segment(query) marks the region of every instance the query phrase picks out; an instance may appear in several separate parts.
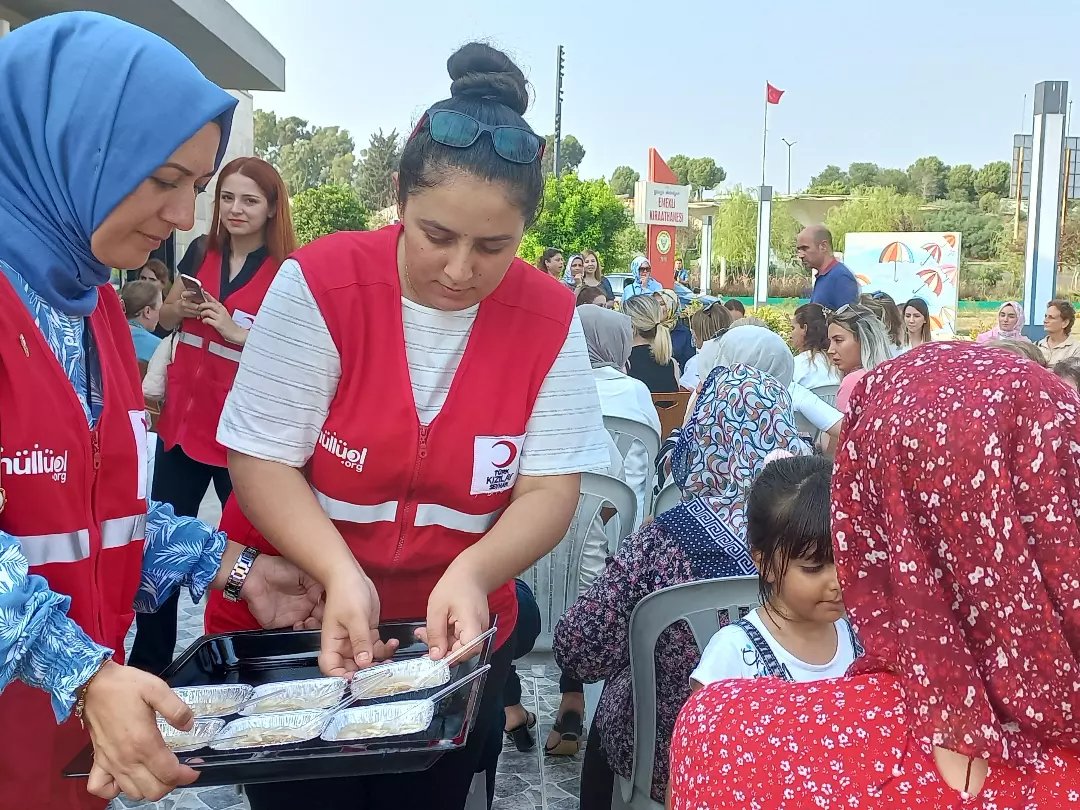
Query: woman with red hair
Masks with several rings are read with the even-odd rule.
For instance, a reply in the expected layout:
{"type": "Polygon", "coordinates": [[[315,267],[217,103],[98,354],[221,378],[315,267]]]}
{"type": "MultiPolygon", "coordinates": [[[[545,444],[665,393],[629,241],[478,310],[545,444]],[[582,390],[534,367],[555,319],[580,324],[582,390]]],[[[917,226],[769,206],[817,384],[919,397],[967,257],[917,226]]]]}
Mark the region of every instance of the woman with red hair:
{"type": "MultiPolygon", "coordinates": [[[[286,187],[277,171],[268,163],[256,157],[239,157],[223,167],[218,178],[212,224],[209,234],[190,248],[179,268],[199,281],[199,291],[188,290],[182,277],[177,279],[160,311],[160,324],[167,329],[178,329],[175,359],[168,369],[167,396],[158,425],[159,438],[151,497],[171,504],[178,515],[196,516],[211,481],[223,505],[232,491],[225,450],[216,440],[217,424],[238,368],[241,351],[267,291],[283,260],[297,248],[286,187]]],[[[175,597],[155,613],[140,616],[130,664],[157,673],[171,661],[176,638],[176,601],[175,597]]]]}
{"type": "Polygon", "coordinates": [[[845,422],[832,479],[832,527],[836,565],[851,620],[867,652],[841,679],[792,684],[775,679],[721,681],[695,694],[682,710],[670,748],[671,806],[677,810],[735,807],[781,809],[819,806],[851,810],[921,807],[931,808],[1063,810],[1080,802],[1080,563],[1080,408],[1067,384],[1036,364],[998,349],[937,342],[872,369],[857,386],[845,422]]]}

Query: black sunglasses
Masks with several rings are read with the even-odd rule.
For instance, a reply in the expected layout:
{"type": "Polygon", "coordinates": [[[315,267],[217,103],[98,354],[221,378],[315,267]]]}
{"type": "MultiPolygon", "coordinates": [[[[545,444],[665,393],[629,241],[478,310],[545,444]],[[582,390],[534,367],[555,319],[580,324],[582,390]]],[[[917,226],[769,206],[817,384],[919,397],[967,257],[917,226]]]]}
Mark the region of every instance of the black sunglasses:
{"type": "Polygon", "coordinates": [[[427,125],[431,138],[442,145],[454,148],[467,148],[475,144],[483,133],[488,133],[497,154],[505,160],[519,164],[530,164],[543,156],[546,143],[541,137],[526,129],[507,125],[490,126],[464,113],[452,110],[429,110],[422,117],[409,137],[410,141],[427,125]]]}

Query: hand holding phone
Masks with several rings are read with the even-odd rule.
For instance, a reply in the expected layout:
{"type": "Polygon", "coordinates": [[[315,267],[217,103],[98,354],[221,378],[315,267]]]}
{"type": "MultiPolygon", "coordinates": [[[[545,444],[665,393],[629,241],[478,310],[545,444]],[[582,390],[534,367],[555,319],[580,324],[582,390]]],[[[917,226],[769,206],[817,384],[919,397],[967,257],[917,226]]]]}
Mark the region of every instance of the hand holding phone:
{"type": "Polygon", "coordinates": [[[205,303],[207,299],[201,283],[197,278],[181,273],[180,278],[185,288],[186,292],[191,293],[189,300],[197,304],[205,303]]]}

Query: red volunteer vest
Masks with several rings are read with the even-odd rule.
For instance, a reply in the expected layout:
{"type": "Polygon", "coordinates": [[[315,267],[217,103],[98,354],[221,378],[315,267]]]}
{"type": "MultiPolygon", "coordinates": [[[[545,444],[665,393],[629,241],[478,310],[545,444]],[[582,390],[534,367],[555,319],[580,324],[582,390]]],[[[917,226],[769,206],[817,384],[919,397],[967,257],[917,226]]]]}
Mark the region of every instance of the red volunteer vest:
{"type": "MultiPolygon", "coordinates": [[[[241,354],[241,347],[224,340],[215,328],[195,318],[185,318],[178,333],[175,357],[167,372],[166,397],[157,427],[166,449],[180,445],[187,456],[204,464],[223,467],[227,465],[227,450],[216,441],[217,427],[225,401],[234,381],[241,354]]],[[[274,258],[268,256],[249,281],[229,294],[223,304],[233,318],[250,326],[280,265],[274,258]]],[[[220,301],[221,252],[208,251],[196,275],[206,292],[220,301]]]]}
{"type": "MultiPolygon", "coordinates": [[[[375,232],[339,233],[320,239],[295,254],[341,356],[341,380],[307,471],[312,489],[379,593],[383,621],[425,618],[428,596],[451,562],[489,530],[509,503],[528,421],[541,385],[566,339],[575,303],[562,284],[515,258],[501,284],[479,306],[466,349],[441,412],[429,426],[419,425],[406,357],[396,251],[401,226],[389,226],[375,232]]],[[[516,622],[517,603],[512,581],[489,594],[491,616],[498,616],[497,645],[506,641],[516,622]]],[[[257,626],[243,607],[212,598],[207,610],[207,630],[257,626]]],[[[268,549],[233,504],[226,507],[221,526],[233,538],[268,549]]]]}
{"type": "MultiPolygon", "coordinates": [[[[91,432],[72,386],[26,307],[4,275],[0,274],[0,481],[8,500],[0,516],[0,529],[19,538],[32,574],[44,577],[53,591],[72,597],[68,615],[97,642],[113,648],[122,661],[124,638],[133,618],[133,600],[140,580],[146,513],[146,417],[137,364],[128,326],[117,295],[110,285],[101,286],[98,306],[88,320],[100,360],[105,408],[91,432]]],[[[60,772],[90,740],[74,717],[58,727],[46,692],[13,681],[0,696],[0,808],[102,808],[105,803],[86,794],[86,780],[64,780],[60,772]]]]}

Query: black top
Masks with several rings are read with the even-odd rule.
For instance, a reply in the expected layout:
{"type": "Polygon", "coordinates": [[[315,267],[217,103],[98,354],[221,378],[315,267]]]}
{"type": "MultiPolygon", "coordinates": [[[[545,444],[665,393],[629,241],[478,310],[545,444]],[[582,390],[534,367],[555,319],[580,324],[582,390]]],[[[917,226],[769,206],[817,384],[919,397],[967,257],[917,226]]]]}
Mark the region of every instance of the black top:
{"type": "MultiPolygon", "coordinates": [[[[220,272],[219,301],[224,302],[229,295],[244,286],[253,277],[269,254],[265,245],[247,255],[243,266],[235,278],[230,280],[230,264],[229,251],[222,251],[220,272]]],[[[192,242],[178,266],[178,272],[194,277],[199,270],[206,253],[206,236],[201,236],[192,242]]]]}
{"type": "Polygon", "coordinates": [[[671,359],[666,366],[659,365],[651,355],[651,348],[647,345],[639,345],[632,348],[629,360],[629,376],[639,380],[647,386],[651,393],[667,393],[678,392],[679,388],[675,373],[675,362],[671,359]]]}

